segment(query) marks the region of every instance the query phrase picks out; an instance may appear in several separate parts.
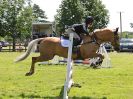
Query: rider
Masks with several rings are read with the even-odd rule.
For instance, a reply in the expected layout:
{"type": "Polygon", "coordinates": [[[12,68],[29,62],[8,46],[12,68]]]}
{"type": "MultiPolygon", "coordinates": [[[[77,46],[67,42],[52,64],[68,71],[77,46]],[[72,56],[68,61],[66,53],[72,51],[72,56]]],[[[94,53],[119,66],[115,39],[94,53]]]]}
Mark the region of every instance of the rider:
{"type": "Polygon", "coordinates": [[[74,33],[74,40],[73,45],[76,46],[80,44],[82,40],[80,36],[81,34],[85,34],[88,35],[89,34],[88,27],[89,29],[92,25],[93,21],[94,20],[92,16],[87,16],[84,23],[82,24],[76,24],[72,25],[72,28],[68,28],[66,31],[67,35],[68,34],[72,32],[74,33]]]}

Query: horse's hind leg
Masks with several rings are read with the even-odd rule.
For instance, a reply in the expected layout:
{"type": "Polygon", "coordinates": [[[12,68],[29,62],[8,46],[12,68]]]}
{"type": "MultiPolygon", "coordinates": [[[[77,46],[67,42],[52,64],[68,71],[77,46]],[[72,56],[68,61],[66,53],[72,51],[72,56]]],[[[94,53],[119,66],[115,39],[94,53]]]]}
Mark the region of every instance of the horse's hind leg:
{"type": "Polygon", "coordinates": [[[31,65],[30,70],[29,72],[25,74],[25,76],[29,76],[33,74],[35,70],[35,64],[37,61],[39,57],[32,57],[32,61],[31,65]]]}
{"type": "Polygon", "coordinates": [[[35,70],[35,63],[38,62],[47,61],[53,58],[55,56],[44,57],[41,56],[37,57],[32,57],[32,63],[30,69],[30,70],[27,74],[26,72],[26,76],[30,76],[30,75],[34,74],[35,70]]]}

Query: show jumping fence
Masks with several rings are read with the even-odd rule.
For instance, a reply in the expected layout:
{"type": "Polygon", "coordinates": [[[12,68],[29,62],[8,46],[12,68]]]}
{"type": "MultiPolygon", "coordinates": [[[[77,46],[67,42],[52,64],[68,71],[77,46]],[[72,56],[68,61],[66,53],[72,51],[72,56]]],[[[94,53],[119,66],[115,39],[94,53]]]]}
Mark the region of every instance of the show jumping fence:
{"type": "MultiPolygon", "coordinates": [[[[64,90],[63,99],[68,99],[68,94],[72,86],[79,87],[79,88],[82,87],[78,84],[75,84],[72,78],[73,71],[72,67],[73,69],[73,63],[87,64],[87,66],[93,64],[91,63],[95,63],[97,62],[99,58],[95,58],[84,60],[74,60],[73,62],[72,58],[72,54],[73,38],[73,33],[70,33],[69,35],[69,39],[70,43],[68,49],[68,55],[67,59],[63,60],[59,60],[59,57],[58,56],[54,57],[54,59],[50,61],[44,62],[40,62],[39,65],[46,64],[60,64],[60,62],[67,63],[66,72],[66,80],[64,84],[64,90]],[[53,61],[55,62],[52,62],[53,61]]],[[[105,58],[104,59],[102,64],[101,67],[106,68],[110,68],[112,67],[111,64],[110,58],[105,48],[104,44],[101,44],[101,45],[98,51],[96,52],[102,54],[103,54],[105,58]]]]}

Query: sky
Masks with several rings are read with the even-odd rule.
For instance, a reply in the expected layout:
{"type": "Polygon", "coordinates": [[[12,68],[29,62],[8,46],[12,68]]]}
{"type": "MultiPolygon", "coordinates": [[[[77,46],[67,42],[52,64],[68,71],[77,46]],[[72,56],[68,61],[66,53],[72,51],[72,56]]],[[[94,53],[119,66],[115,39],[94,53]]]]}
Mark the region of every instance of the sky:
{"type": "MultiPolygon", "coordinates": [[[[133,28],[130,28],[130,23],[132,22],[133,24],[133,12],[132,14],[133,10],[132,12],[133,8],[133,0],[101,0],[102,2],[106,7],[106,9],[108,9],[110,17],[110,21],[107,27],[109,28],[113,28],[120,27],[120,13],[121,11],[122,21],[122,31],[133,31],[133,28]]],[[[47,15],[48,19],[48,21],[53,21],[54,19],[54,15],[55,15],[58,13],[56,12],[59,7],[59,4],[60,6],[62,0],[32,0],[33,2],[34,3],[40,6],[41,9],[44,10],[46,15],[47,15]]]]}

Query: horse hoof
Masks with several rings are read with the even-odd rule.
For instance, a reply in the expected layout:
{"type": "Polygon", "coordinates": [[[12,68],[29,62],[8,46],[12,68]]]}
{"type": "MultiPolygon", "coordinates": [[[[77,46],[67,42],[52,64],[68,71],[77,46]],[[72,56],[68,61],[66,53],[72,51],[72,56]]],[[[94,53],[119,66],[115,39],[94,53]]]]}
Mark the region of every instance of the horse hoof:
{"type": "Polygon", "coordinates": [[[93,69],[100,69],[102,67],[100,66],[94,66],[93,69]]]}
{"type": "Polygon", "coordinates": [[[89,66],[93,68],[95,65],[94,63],[93,63],[89,66]]]}
{"type": "Polygon", "coordinates": [[[29,72],[24,75],[26,76],[30,76],[34,73],[29,72]]]}

